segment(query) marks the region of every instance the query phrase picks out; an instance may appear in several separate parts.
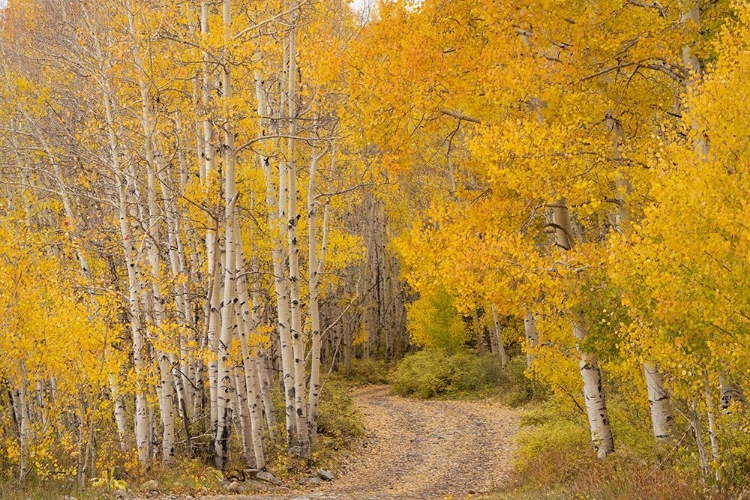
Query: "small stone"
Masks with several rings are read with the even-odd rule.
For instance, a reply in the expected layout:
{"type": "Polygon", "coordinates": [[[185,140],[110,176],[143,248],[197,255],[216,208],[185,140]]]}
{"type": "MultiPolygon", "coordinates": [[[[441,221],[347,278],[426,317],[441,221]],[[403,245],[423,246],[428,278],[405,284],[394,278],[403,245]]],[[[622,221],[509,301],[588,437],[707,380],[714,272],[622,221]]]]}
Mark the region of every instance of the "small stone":
{"type": "Polygon", "coordinates": [[[74,497],[69,495],[65,495],[64,497],[63,495],[63,500],[78,500],[74,497]]]}
{"type": "Polygon", "coordinates": [[[261,471],[256,474],[256,479],[264,481],[269,482],[278,486],[281,486],[283,483],[271,473],[265,471],[261,471]]]}
{"type": "Polygon", "coordinates": [[[255,489],[263,491],[267,491],[270,487],[267,483],[259,482],[261,481],[251,480],[247,480],[244,485],[246,489],[246,490],[255,489]]]}
{"type": "Polygon", "coordinates": [[[241,489],[241,484],[237,481],[232,481],[231,483],[226,486],[225,487],[226,490],[231,493],[240,493],[241,489]]]}
{"type": "Polygon", "coordinates": [[[158,481],[154,480],[149,480],[142,484],[142,489],[148,491],[158,491],[159,489],[159,485],[158,481]]]}
{"type": "Polygon", "coordinates": [[[333,481],[335,478],[334,474],[328,471],[321,469],[320,468],[317,472],[318,477],[323,480],[326,481],[333,481]]]}
{"type": "Polygon", "coordinates": [[[259,469],[244,469],[243,472],[245,479],[254,479],[260,471],[259,469]]]}

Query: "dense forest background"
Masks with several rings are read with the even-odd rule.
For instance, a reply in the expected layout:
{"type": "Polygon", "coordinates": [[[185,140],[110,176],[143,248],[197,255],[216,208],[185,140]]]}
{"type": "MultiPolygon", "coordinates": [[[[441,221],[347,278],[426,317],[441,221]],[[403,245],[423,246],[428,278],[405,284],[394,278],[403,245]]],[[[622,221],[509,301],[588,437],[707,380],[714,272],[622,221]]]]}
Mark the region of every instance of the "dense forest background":
{"type": "Polygon", "coordinates": [[[131,471],[200,457],[222,471],[234,462],[272,470],[280,461],[312,463],[327,444],[320,405],[337,374],[368,380],[390,379],[403,394],[437,398],[504,380],[521,400],[543,400],[548,422],[529,431],[533,455],[570,446],[574,457],[588,454],[580,439],[602,460],[621,449],[722,488],[740,487],[750,479],[750,443],[744,388],[750,368],[750,204],[749,135],[750,7],[724,0],[532,0],[380,1],[364,12],[340,0],[101,0],[10,0],[0,14],[0,387],[0,470],[7,482],[74,476],[81,486],[115,468],[131,471]]]}

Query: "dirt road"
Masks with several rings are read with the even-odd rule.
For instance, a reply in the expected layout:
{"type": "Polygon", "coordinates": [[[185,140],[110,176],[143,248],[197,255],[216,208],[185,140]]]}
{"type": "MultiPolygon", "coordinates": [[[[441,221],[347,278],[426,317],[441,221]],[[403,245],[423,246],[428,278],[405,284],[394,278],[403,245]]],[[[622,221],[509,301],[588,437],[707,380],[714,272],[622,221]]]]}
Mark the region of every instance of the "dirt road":
{"type": "Polygon", "coordinates": [[[401,398],[390,394],[389,386],[369,386],[356,390],[352,395],[364,415],[367,439],[360,451],[348,459],[343,472],[335,481],[307,491],[289,491],[282,495],[220,497],[235,500],[305,499],[334,500],[404,500],[408,499],[435,500],[451,497],[455,500],[464,500],[468,495],[486,492],[505,483],[510,471],[513,448],[512,437],[518,426],[518,417],[514,411],[490,401],[426,401],[401,398]]]}

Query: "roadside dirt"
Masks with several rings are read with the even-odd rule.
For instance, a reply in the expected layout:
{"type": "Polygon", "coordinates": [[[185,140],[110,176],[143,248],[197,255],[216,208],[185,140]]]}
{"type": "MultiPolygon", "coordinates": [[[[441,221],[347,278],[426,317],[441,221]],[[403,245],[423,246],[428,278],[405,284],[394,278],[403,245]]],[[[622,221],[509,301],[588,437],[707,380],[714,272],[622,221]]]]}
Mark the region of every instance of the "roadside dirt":
{"type": "Polygon", "coordinates": [[[366,441],[347,460],[336,480],[311,489],[301,490],[288,490],[284,493],[255,496],[244,495],[212,497],[212,500],[269,500],[273,499],[300,500],[388,500],[405,499],[434,500],[450,498],[463,500],[468,496],[487,492],[506,484],[511,470],[511,460],[514,449],[512,438],[518,427],[518,414],[512,410],[491,401],[427,401],[407,399],[392,395],[388,386],[369,386],[356,390],[352,395],[363,413],[366,427],[366,441]]]}

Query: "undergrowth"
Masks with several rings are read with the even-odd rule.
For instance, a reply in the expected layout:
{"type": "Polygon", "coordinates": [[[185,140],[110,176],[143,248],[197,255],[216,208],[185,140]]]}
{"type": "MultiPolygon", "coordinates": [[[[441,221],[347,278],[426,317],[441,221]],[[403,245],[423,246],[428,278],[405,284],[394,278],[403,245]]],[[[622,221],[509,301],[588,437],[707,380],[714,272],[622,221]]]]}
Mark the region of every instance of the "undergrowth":
{"type": "MultiPolygon", "coordinates": [[[[162,494],[197,496],[208,494],[226,493],[224,486],[229,481],[243,478],[243,469],[249,468],[242,456],[241,436],[235,429],[230,436],[230,459],[224,473],[213,467],[213,457],[206,451],[208,447],[202,447],[196,458],[179,460],[167,467],[156,461],[146,469],[134,468],[128,471],[121,467],[106,471],[100,471],[99,476],[88,482],[85,488],[80,487],[74,476],[62,476],[41,480],[31,473],[24,486],[20,486],[10,477],[0,482],[0,500],[58,500],[68,496],[81,500],[117,498],[116,490],[126,489],[129,495],[148,496],[152,485],[158,485],[157,490],[162,494]]],[[[320,399],[317,439],[309,462],[288,456],[283,438],[283,401],[277,401],[277,412],[279,423],[277,442],[266,440],[268,454],[267,469],[288,484],[295,484],[300,477],[312,474],[315,469],[321,468],[335,471],[341,454],[355,444],[364,434],[364,425],[362,415],[347,393],[348,382],[339,377],[331,377],[326,383],[320,399]]]]}
{"type": "Polygon", "coordinates": [[[480,356],[468,351],[461,351],[451,355],[443,350],[424,350],[408,356],[401,360],[391,374],[390,379],[395,393],[404,396],[426,399],[437,398],[465,398],[494,396],[499,398],[501,402],[515,407],[532,400],[542,398],[545,392],[541,385],[524,375],[525,363],[521,356],[511,359],[504,370],[498,357],[489,354],[480,356]]]}
{"type": "Polygon", "coordinates": [[[384,361],[371,359],[355,359],[351,360],[349,368],[343,371],[344,378],[350,383],[356,385],[372,385],[385,384],[389,383],[389,373],[388,368],[384,361]]]}
{"type": "MultiPolygon", "coordinates": [[[[521,428],[516,437],[518,448],[515,459],[515,473],[504,488],[492,495],[479,497],[486,500],[556,499],[605,500],[685,500],[742,498],[738,489],[717,486],[703,480],[694,455],[683,447],[655,443],[648,427],[635,420],[616,419],[619,425],[613,425],[618,447],[616,452],[603,459],[598,459],[592,447],[586,415],[552,400],[528,404],[521,413],[521,428]]],[[[627,411],[626,404],[614,396],[608,402],[611,415],[627,411]]]]}

